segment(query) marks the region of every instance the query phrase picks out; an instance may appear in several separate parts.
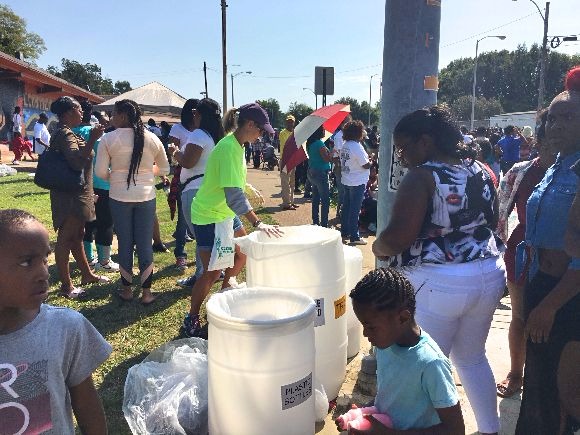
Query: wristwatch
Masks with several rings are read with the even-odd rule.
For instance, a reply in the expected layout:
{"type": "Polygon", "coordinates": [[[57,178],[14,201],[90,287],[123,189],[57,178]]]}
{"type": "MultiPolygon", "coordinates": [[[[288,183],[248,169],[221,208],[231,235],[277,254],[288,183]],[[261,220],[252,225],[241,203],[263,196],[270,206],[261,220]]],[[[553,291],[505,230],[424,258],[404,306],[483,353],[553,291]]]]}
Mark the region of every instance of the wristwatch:
{"type": "Polygon", "coordinates": [[[253,227],[256,228],[262,223],[262,221],[258,219],[258,220],[253,223],[253,227]]]}

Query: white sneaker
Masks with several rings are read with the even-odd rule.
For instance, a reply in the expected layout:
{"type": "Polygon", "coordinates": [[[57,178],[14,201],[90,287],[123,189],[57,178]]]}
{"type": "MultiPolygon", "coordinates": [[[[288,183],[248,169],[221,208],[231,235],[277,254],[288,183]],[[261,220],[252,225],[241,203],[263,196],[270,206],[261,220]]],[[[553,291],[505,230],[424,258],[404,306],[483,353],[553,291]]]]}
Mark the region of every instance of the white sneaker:
{"type": "Polygon", "coordinates": [[[115,272],[119,271],[119,264],[116,263],[111,260],[110,260],[105,264],[104,265],[97,261],[97,262],[94,267],[95,271],[111,272],[115,272]]]}
{"type": "Polygon", "coordinates": [[[91,260],[88,260],[88,264],[91,269],[94,269],[95,267],[98,263],[98,259],[96,258],[95,258],[91,260]]]}

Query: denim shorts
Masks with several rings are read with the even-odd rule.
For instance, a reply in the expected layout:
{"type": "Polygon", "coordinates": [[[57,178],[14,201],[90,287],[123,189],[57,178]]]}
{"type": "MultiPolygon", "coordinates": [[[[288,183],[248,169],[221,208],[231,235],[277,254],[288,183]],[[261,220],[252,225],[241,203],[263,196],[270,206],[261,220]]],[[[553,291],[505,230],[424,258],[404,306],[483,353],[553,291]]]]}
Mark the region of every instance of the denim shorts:
{"type": "MultiPolygon", "coordinates": [[[[215,235],[215,224],[199,225],[193,224],[197,246],[197,250],[198,249],[206,251],[211,251],[213,247],[215,235]]],[[[233,222],[234,233],[242,228],[242,223],[239,217],[235,215],[233,222]]]]}

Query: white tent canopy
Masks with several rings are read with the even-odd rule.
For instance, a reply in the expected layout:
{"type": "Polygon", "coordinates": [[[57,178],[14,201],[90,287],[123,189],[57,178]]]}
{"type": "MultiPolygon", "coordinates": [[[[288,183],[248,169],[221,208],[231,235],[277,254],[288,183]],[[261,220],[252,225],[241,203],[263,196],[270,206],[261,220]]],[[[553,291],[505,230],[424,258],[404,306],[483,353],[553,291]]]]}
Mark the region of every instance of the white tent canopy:
{"type": "Polygon", "coordinates": [[[132,100],[138,103],[143,113],[165,115],[179,115],[186,100],[185,98],[158,82],[155,81],[117,96],[93,107],[100,111],[112,111],[116,102],[122,100],[127,99],[132,100]]]}

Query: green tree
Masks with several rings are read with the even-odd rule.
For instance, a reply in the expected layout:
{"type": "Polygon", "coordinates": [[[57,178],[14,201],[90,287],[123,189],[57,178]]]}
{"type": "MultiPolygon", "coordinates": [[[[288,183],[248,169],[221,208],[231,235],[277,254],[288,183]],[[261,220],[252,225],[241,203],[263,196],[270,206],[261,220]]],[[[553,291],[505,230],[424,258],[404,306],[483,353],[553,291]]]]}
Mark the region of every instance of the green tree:
{"type": "Polygon", "coordinates": [[[131,90],[133,89],[128,81],[116,81],[114,85],[114,91],[113,93],[117,95],[122,94],[131,90]]]}
{"type": "Polygon", "coordinates": [[[368,102],[366,106],[366,111],[361,110],[361,104],[355,98],[349,97],[342,97],[336,100],[335,99],[335,104],[346,104],[350,105],[351,115],[354,120],[361,120],[366,124],[368,117],[368,102]]]}
{"type": "MultiPolygon", "coordinates": [[[[505,112],[512,112],[534,110],[537,105],[540,49],[536,43],[528,49],[524,44],[512,51],[506,50],[482,53],[478,59],[478,71],[476,95],[490,100],[497,99],[505,112]]],[[[453,61],[440,71],[440,87],[438,95],[439,100],[453,106],[457,99],[472,94],[474,58],[462,58],[453,61]]],[[[546,103],[563,88],[563,79],[567,70],[573,66],[580,63],[580,55],[569,56],[552,50],[548,56],[546,67],[546,103]]]]}
{"type": "Polygon", "coordinates": [[[266,100],[257,100],[256,102],[262,106],[267,112],[270,120],[271,125],[276,128],[282,128],[283,126],[284,117],[281,111],[279,102],[275,98],[270,98],[266,100]]]}
{"type": "Polygon", "coordinates": [[[370,123],[369,120],[369,105],[367,101],[363,101],[360,105],[361,118],[360,119],[364,124],[369,126],[378,125],[380,121],[380,104],[376,103],[374,107],[371,106],[370,115],[370,123]]]}
{"type": "Polygon", "coordinates": [[[287,115],[292,114],[295,118],[297,123],[304,119],[307,116],[311,114],[315,110],[310,106],[303,103],[294,102],[290,104],[287,115]]]}
{"type": "MultiPolygon", "coordinates": [[[[481,120],[488,119],[492,116],[502,113],[503,109],[499,100],[497,99],[488,99],[484,97],[477,97],[475,104],[475,120],[481,120]]],[[[451,111],[457,119],[463,122],[468,122],[471,118],[471,105],[472,99],[471,95],[465,95],[458,98],[450,104],[451,111]]]]}
{"type": "Polygon", "coordinates": [[[101,68],[97,65],[88,63],[82,64],[74,60],[63,58],[61,61],[61,68],[53,66],[48,66],[47,71],[52,74],[96,94],[104,95],[119,94],[131,89],[129,81],[117,81],[114,85],[111,79],[102,76],[101,68]]]}
{"type": "Polygon", "coordinates": [[[24,57],[33,61],[37,59],[46,49],[44,41],[39,35],[33,32],[28,32],[26,28],[26,21],[14,13],[12,9],[5,5],[0,5],[0,51],[15,57],[18,52],[23,52],[24,57]]]}

